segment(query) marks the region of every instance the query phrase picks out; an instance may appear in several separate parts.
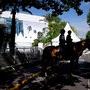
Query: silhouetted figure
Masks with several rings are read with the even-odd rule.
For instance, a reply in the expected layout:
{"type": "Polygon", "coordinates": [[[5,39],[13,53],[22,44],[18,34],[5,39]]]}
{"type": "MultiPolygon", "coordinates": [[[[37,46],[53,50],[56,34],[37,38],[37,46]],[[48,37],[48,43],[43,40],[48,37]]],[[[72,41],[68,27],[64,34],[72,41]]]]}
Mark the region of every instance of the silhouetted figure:
{"type": "Polygon", "coordinates": [[[61,51],[62,55],[64,53],[65,47],[65,41],[66,43],[65,39],[65,35],[64,37],[65,30],[63,28],[60,33],[61,33],[60,37],[59,38],[59,44],[61,51]]]}
{"type": "Polygon", "coordinates": [[[73,60],[71,59],[73,51],[72,43],[71,32],[69,29],[68,34],[66,38],[66,56],[69,60],[70,58],[70,69],[69,74],[71,77],[71,74],[73,70],[73,60]]]}
{"type": "Polygon", "coordinates": [[[66,38],[67,48],[67,55],[70,56],[72,51],[72,42],[71,35],[71,31],[69,29],[68,34],[66,38]],[[68,54],[68,52],[69,52],[69,53],[68,54]]]}

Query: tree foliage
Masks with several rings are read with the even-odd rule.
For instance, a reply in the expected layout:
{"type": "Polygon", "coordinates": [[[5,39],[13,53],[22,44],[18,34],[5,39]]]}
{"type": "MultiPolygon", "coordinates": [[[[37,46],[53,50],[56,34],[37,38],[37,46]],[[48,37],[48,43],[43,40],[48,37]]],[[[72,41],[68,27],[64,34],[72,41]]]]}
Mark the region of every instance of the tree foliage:
{"type": "Polygon", "coordinates": [[[46,43],[51,42],[53,38],[54,38],[60,34],[60,30],[65,27],[65,24],[67,24],[63,21],[57,16],[53,16],[50,14],[48,15],[46,15],[46,19],[48,22],[48,27],[49,31],[46,36],[41,39],[41,42],[46,43]]]}
{"type": "Polygon", "coordinates": [[[14,8],[12,7],[15,6],[17,11],[19,11],[19,8],[23,10],[23,11],[27,11],[31,13],[29,9],[26,8],[29,8],[34,7],[38,9],[42,9],[41,8],[44,10],[49,11],[51,8],[53,15],[56,15],[63,14],[64,10],[66,12],[71,8],[72,8],[76,11],[78,15],[80,15],[84,12],[80,9],[81,2],[90,2],[90,0],[0,0],[0,7],[2,10],[2,11],[6,10],[10,8],[14,8]]]}
{"type": "Polygon", "coordinates": [[[90,9],[89,12],[87,16],[87,22],[89,26],[90,24],[90,9]]]}
{"type": "Polygon", "coordinates": [[[32,42],[32,46],[38,46],[39,40],[40,39],[35,39],[33,43],[32,42]]]}
{"type": "Polygon", "coordinates": [[[4,41],[5,31],[6,26],[4,24],[0,24],[0,52],[2,49],[4,41]]]}
{"type": "MultiPolygon", "coordinates": [[[[90,9],[87,16],[87,22],[89,26],[90,24],[90,9]]],[[[86,34],[86,39],[90,39],[90,32],[89,30],[86,34]]]]}
{"type": "Polygon", "coordinates": [[[89,30],[86,34],[86,39],[90,39],[90,32],[89,30]]]}
{"type": "Polygon", "coordinates": [[[73,8],[79,16],[80,15],[84,12],[80,9],[81,2],[90,2],[90,0],[0,0],[0,13],[3,11],[7,10],[11,10],[12,14],[12,19],[11,34],[11,47],[10,51],[11,49],[11,54],[14,54],[15,40],[15,29],[16,31],[15,27],[16,29],[15,24],[15,18],[16,12],[22,9],[24,11],[26,11],[30,13],[31,15],[32,13],[30,10],[31,7],[34,7],[38,9],[42,9],[48,11],[50,10],[53,16],[54,15],[60,15],[64,13],[62,12],[66,12],[69,11],[70,8],[73,8]]]}

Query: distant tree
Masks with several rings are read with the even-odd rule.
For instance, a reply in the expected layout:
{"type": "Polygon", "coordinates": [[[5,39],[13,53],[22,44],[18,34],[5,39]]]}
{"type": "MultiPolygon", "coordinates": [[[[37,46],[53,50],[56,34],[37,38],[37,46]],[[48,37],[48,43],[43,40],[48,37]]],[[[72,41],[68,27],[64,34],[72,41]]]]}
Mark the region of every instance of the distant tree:
{"type": "Polygon", "coordinates": [[[90,39],[90,32],[89,30],[86,34],[86,39],[90,39]]]}
{"type": "Polygon", "coordinates": [[[39,40],[40,39],[35,39],[33,43],[32,42],[32,46],[38,46],[39,40]]]}
{"type": "Polygon", "coordinates": [[[49,31],[45,37],[43,37],[41,41],[44,43],[46,43],[51,42],[52,45],[52,40],[52,39],[59,35],[60,34],[60,30],[65,27],[65,24],[67,24],[63,21],[57,16],[53,16],[50,14],[49,14],[45,16],[47,21],[48,21],[48,27],[49,31]]]}
{"type": "MultiPolygon", "coordinates": [[[[90,9],[87,16],[87,22],[90,27],[90,9]]],[[[90,39],[90,32],[89,30],[86,34],[86,39],[90,39]]]]}
{"type": "Polygon", "coordinates": [[[90,0],[72,0],[74,1],[70,0],[0,0],[0,10],[1,8],[0,12],[1,14],[1,11],[10,10],[11,10],[12,14],[12,19],[11,34],[11,46],[10,50],[11,54],[14,54],[15,40],[16,27],[15,25],[16,21],[15,23],[15,18],[16,12],[21,10],[29,12],[31,15],[32,13],[30,10],[31,7],[34,7],[38,9],[42,9],[47,11],[51,10],[52,14],[55,15],[63,14],[63,12],[65,12],[69,11],[70,8],[73,8],[79,16],[80,15],[84,12],[80,9],[81,2],[90,2],[90,0]]]}
{"type": "Polygon", "coordinates": [[[38,46],[38,44],[40,41],[43,35],[43,33],[42,32],[38,32],[37,35],[37,39],[34,40],[33,45],[34,46],[38,46]]]}
{"type": "Polygon", "coordinates": [[[87,22],[90,27],[90,9],[89,12],[87,16],[87,22]]]}

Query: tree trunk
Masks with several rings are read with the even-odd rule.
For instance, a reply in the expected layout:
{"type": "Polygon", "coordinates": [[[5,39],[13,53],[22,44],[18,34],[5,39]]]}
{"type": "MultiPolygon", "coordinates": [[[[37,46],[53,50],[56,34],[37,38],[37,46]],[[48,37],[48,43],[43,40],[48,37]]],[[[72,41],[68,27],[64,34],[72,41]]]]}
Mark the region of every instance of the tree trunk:
{"type": "Polygon", "coordinates": [[[15,49],[15,39],[16,27],[16,22],[15,17],[16,13],[15,6],[14,9],[12,11],[12,23],[11,30],[11,34],[10,47],[10,52],[13,56],[14,55],[15,49]]]}
{"type": "Polygon", "coordinates": [[[52,39],[51,41],[51,47],[52,45],[52,39]]]}

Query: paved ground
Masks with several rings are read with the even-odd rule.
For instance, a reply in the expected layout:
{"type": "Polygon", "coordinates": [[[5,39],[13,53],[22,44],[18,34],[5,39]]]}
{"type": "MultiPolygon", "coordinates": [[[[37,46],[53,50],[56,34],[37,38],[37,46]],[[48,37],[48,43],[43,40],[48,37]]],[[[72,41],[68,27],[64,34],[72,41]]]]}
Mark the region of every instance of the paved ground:
{"type": "Polygon", "coordinates": [[[60,90],[89,90],[90,88],[90,84],[89,86],[90,80],[90,79],[86,79],[82,77],[76,76],[78,80],[78,82],[75,82],[74,85],[66,85],[60,90]]]}
{"type": "Polygon", "coordinates": [[[79,60],[79,63],[84,63],[82,64],[80,69],[82,69],[83,68],[82,72],[80,72],[81,73],[80,76],[79,75],[75,75],[75,77],[77,77],[78,80],[79,81],[74,83],[74,85],[65,85],[61,90],[90,90],[90,76],[89,75],[90,75],[90,54],[87,53],[81,56],[79,60]],[[86,75],[86,78],[85,75],[86,75]],[[86,63],[86,62],[88,62],[86,63]],[[89,63],[87,64],[87,63],[89,63]],[[89,75],[88,74],[89,73],[89,75]],[[85,62],[85,63],[84,62],[85,62]],[[88,69],[88,70],[87,70],[88,69]],[[83,77],[84,76],[84,77],[83,77]],[[89,77],[89,78],[88,78],[89,77]]]}
{"type": "MultiPolygon", "coordinates": [[[[86,53],[87,54],[82,55],[82,57],[80,57],[79,61],[80,67],[79,71],[77,71],[74,73],[73,73],[71,77],[66,74],[59,75],[54,73],[55,74],[50,74],[50,76],[45,77],[41,77],[39,76],[27,84],[21,89],[19,90],[90,90],[90,54],[86,53]]],[[[8,82],[8,85],[10,85],[11,81],[17,83],[19,79],[25,78],[29,76],[30,76],[31,72],[29,71],[33,70],[33,72],[37,72],[39,70],[36,66],[36,68],[32,67],[28,67],[27,65],[23,67],[20,67],[20,70],[17,70],[18,68],[16,70],[19,72],[14,71],[17,73],[14,73],[15,77],[13,76],[9,76],[8,81],[7,80],[3,85],[0,85],[0,90],[7,90],[9,89],[6,89],[7,83],[8,82]],[[10,81],[11,78],[15,78],[13,79],[10,81]],[[17,75],[18,72],[18,77],[17,75]],[[24,69],[25,68],[27,69],[24,69]]],[[[65,71],[67,72],[68,65],[64,65],[64,69],[60,69],[65,71]]],[[[3,60],[2,58],[1,61],[3,60]]],[[[0,83],[1,84],[1,81],[0,83]]]]}

